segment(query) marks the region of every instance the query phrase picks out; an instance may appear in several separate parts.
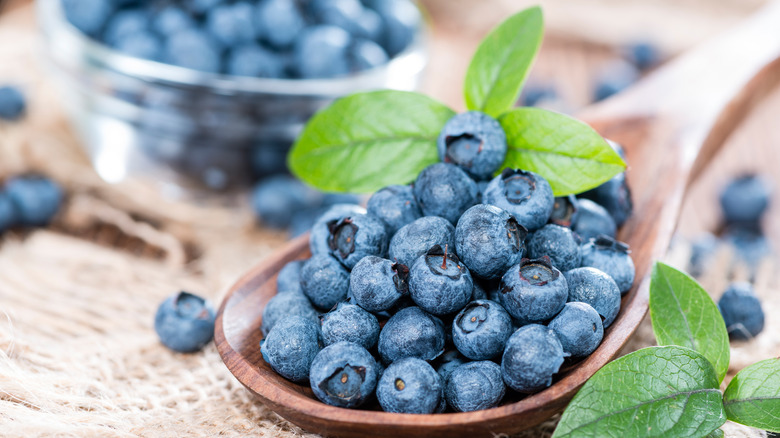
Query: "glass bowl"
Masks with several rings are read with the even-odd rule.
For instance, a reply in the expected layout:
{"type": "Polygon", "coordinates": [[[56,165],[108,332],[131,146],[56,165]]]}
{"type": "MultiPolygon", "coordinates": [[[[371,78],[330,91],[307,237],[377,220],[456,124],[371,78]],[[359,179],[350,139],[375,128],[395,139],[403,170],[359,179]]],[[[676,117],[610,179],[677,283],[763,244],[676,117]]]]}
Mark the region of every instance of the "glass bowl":
{"type": "Polygon", "coordinates": [[[45,56],[59,89],[64,107],[98,174],[105,180],[112,183],[137,178],[160,186],[176,196],[210,189],[220,191],[245,188],[254,181],[268,175],[284,171],[287,151],[309,117],[338,97],[361,91],[380,89],[414,90],[418,88],[428,60],[425,25],[421,26],[409,47],[384,66],[335,79],[271,79],[213,74],[127,56],[85,36],[66,20],[59,0],[38,0],[37,5],[38,22],[43,38],[45,56]]]}

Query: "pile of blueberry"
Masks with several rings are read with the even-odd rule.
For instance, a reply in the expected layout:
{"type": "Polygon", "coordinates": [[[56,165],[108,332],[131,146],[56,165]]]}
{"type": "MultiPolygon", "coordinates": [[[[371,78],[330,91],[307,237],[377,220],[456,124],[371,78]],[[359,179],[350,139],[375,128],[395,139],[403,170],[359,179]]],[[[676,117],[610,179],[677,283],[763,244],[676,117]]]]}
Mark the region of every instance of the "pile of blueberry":
{"type": "Polygon", "coordinates": [[[324,78],[337,77],[383,65],[410,45],[420,25],[421,17],[418,8],[409,0],[202,0],[151,0],[61,0],[67,20],[85,34],[117,50],[133,56],[212,73],[269,78],[324,78]]]}
{"type": "Polygon", "coordinates": [[[336,205],[321,216],[312,229],[310,239],[311,259],[290,262],[277,276],[278,292],[263,310],[261,352],[265,361],[278,373],[293,382],[308,382],[319,400],[335,406],[355,408],[376,397],[382,409],[389,412],[426,413],[487,409],[499,405],[508,389],[525,395],[548,387],[566,358],[577,361],[593,352],[620,310],[621,294],[631,289],[635,269],[626,244],[614,240],[615,229],[631,214],[631,201],[623,174],[581,197],[554,198],[549,182],[536,173],[510,168],[493,177],[505,160],[506,137],[498,122],[481,112],[469,112],[455,116],[445,125],[438,139],[440,162],[425,168],[411,186],[394,185],[379,190],[368,200],[367,211],[356,205],[336,205]]]}
{"type": "Polygon", "coordinates": [[[9,179],[0,189],[0,233],[14,227],[42,227],[48,225],[60,208],[63,198],[63,191],[57,183],[47,178],[39,176],[22,176],[9,179]]]}

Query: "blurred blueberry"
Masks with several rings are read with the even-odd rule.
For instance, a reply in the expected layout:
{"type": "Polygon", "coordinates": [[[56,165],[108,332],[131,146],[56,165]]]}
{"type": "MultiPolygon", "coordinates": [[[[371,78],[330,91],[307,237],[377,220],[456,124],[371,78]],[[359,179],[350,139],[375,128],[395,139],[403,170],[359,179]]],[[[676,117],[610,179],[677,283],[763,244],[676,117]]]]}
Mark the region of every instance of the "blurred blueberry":
{"type": "Polygon", "coordinates": [[[390,57],[394,57],[407,48],[414,39],[417,31],[421,25],[422,19],[418,9],[410,0],[380,0],[374,2],[374,8],[379,13],[383,20],[383,44],[390,57]]]}
{"type": "Polygon", "coordinates": [[[288,262],[279,272],[277,276],[277,293],[279,294],[292,291],[293,292],[301,292],[300,285],[302,267],[305,264],[306,260],[293,260],[295,261],[288,262]]]}
{"type": "Polygon", "coordinates": [[[626,89],[639,79],[639,72],[636,67],[626,61],[616,60],[605,66],[599,73],[596,79],[593,97],[595,102],[603,100],[626,89]]]}
{"type": "Polygon", "coordinates": [[[12,227],[18,222],[16,210],[10,198],[4,193],[0,192],[0,233],[2,233],[8,229],[12,227]]]}
{"type": "Polygon", "coordinates": [[[436,411],[441,404],[441,399],[443,395],[443,387],[440,377],[432,367],[425,361],[412,357],[407,357],[394,362],[388,366],[382,374],[376,389],[377,398],[383,410],[387,412],[423,414],[430,414],[436,411]]]}
{"type": "Polygon", "coordinates": [[[613,218],[605,208],[589,199],[578,199],[577,203],[578,207],[576,220],[572,225],[572,230],[576,232],[581,238],[585,240],[596,237],[600,235],[606,235],[614,238],[617,233],[617,226],[613,218]]]}
{"type": "Polygon", "coordinates": [[[207,13],[211,9],[218,6],[224,0],[190,0],[184,3],[189,9],[192,13],[201,15],[207,13]]]}
{"type": "Polygon", "coordinates": [[[409,275],[409,288],[412,299],[420,308],[434,315],[442,315],[451,314],[460,310],[471,300],[473,288],[473,281],[468,270],[450,248],[435,245],[424,255],[419,257],[410,268],[409,275]]]}
{"type": "Polygon", "coordinates": [[[119,40],[116,45],[116,49],[130,56],[157,61],[162,58],[162,45],[159,39],[149,32],[142,31],[137,33],[127,36],[119,40]]]}
{"type": "Polygon", "coordinates": [[[661,61],[661,55],[657,46],[648,41],[639,41],[628,46],[625,50],[628,60],[635,65],[638,69],[643,70],[649,69],[657,64],[661,61]]]}
{"type": "Polygon", "coordinates": [[[745,174],[730,181],[723,190],[720,195],[720,203],[724,217],[727,223],[738,223],[753,224],[758,223],[768,207],[771,194],[771,190],[769,184],[763,177],[755,174],[745,174]]]}
{"type": "Polygon", "coordinates": [[[338,304],[336,308],[321,317],[321,328],[325,345],[330,345],[339,342],[346,341],[358,344],[367,349],[373,348],[377,343],[380,330],[379,322],[375,316],[357,305],[344,303],[343,302],[338,304]]]}
{"type": "Polygon", "coordinates": [[[736,252],[737,261],[750,267],[752,272],[754,273],[762,259],[770,255],[772,251],[770,243],[763,233],[758,225],[734,225],[727,227],[722,236],[722,241],[732,246],[736,252]]]}
{"type": "Polygon", "coordinates": [[[261,0],[257,7],[255,16],[258,33],[262,39],[278,49],[283,49],[292,45],[299,34],[303,31],[306,24],[295,2],[288,0],[261,0]]]}
{"type": "Polygon", "coordinates": [[[389,259],[410,267],[419,257],[423,255],[431,248],[436,245],[447,246],[451,248],[455,248],[455,228],[450,222],[443,218],[435,216],[425,216],[399,229],[391,239],[388,252],[389,259]]]}
{"type": "Polygon", "coordinates": [[[529,322],[542,322],[550,319],[559,313],[566,303],[569,292],[566,279],[559,270],[552,266],[549,257],[544,257],[534,260],[525,259],[520,263],[508,270],[501,280],[500,295],[501,304],[507,312],[515,318],[529,322]]]}
{"type": "Polygon", "coordinates": [[[694,239],[691,243],[691,252],[689,262],[689,271],[692,276],[697,277],[706,271],[711,265],[712,260],[720,245],[720,241],[717,237],[710,233],[705,232],[694,239]]]}
{"type": "Polygon", "coordinates": [[[180,31],[190,28],[195,27],[196,23],[190,15],[178,6],[170,5],[156,13],[152,21],[152,29],[162,36],[167,37],[180,31]]]}
{"type": "Polygon", "coordinates": [[[452,324],[452,335],[455,346],[463,355],[473,360],[486,360],[500,356],[503,351],[506,341],[513,332],[512,319],[500,304],[489,300],[476,300],[466,305],[455,317],[452,324]]]}
{"type": "Polygon", "coordinates": [[[520,98],[521,100],[521,106],[534,106],[545,101],[556,99],[558,94],[554,86],[550,83],[538,83],[528,82],[524,87],[520,98]]]}
{"type": "Polygon", "coordinates": [[[301,32],[296,41],[293,54],[297,73],[302,78],[329,78],[346,75],[350,72],[348,49],[351,42],[351,38],[348,32],[336,26],[326,25],[316,25],[308,27],[301,32]]]}
{"type": "Polygon", "coordinates": [[[295,315],[280,320],[270,331],[264,340],[260,343],[262,357],[277,373],[294,382],[303,382],[309,379],[311,364],[322,347],[319,325],[309,318],[295,315]]]}
{"type": "Polygon", "coordinates": [[[66,19],[74,26],[82,32],[89,36],[94,37],[98,36],[113,12],[113,6],[111,0],[61,0],[66,19]]]}
{"type": "Polygon", "coordinates": [[[349,289],[355,304],[371,312],[379,312],[389,310],[404,296],[408,296],[408,280],[409,270],[407,266],[395,263],[389,260],[374,256],[366,256],[355,265],[351,273],[349,289]]]}
{"type": "Polygon", "coordinates": [[[219,72],[221,67],[221,55],[219,46],[212,38],[209,34],[197,29],[185,29],[169,37],[166,43],[164,59],[167,63],[204,72],[215,73],[219,72]]]}
{"type": "Polygon", "coordinates": [[[316,208],[308,208],[294,212],[289,224],[288,231],[290,239],[297,237],[311,230],[316,221],[324,212],[327,208],[321,207],[316,208]]]}
{"type": "Polygon", "coordinates": [[[251,3],[244,1],[231,4],[222,4],[214,8],[209,11],[206,19],[205,28],[213,37],[217,41],[227,48],[234,47],[238,45],[253,43],[257,36],[254,19],[255,8],[251,3]]]}
{"type": "Polygon", "coordinates": [[[314,224],[311,230],[310,247],[312,254],[330,254],[330,248],[328,240],[330,235],[329,223],[335,220],[337,221],[344,217],[359,214],[365,214],[366,210],[362,206],[351,204],[335,204],[323,213],[314,224]]]}
{"type": "Polygon", "coordinates": [[[278,54],[265,49],[257,44],[248,44],[236,48],[230,51],[227,63],[227,73],[231,75],[270,78],[282,78],[285,74],[285,66],[284,61],[278,54]]]}
{"type": "Polygon", "coordinates": [[[418,307],[408,307],[399,311],[388,320],[380,332],[378,344],[378,351],[383,361],[388,364],[404,357],[414,357],[426,360],[433,360],[443,353],[445,341],[445,332],[443,324],[439,319],[425,312],[418,307]]]}
{"type": "Polygon", "coordinates": [[[568,302],[583,302],[594,308],[599,315],[605,329],[615,320],[621,305],[621,295],[617,285],[612,277],[600,270],[592,267],[581,267],[564,273],[569,289],[568,302]]]}
{"type": "Polygon", "coordinates": [[[347,193],[324,193],[322,202],[323,206],[330,206],[338,204],[359,204],[361,201],[360,197],[356,195],[347,193]]]}
{"type": "Polygon", "coordinates": [[[468,176],[463,170],[454,164],[444,163],[435,163],[422,170],[413,184],[413,192],[424,216],[437,216],[445,218],[453,224],[456,224],[460,216],[468,209],[477,203],[477,187],[475,181],[468,176]]]}
{"type": "Polygon", "coordinates": [[[251,162],[251,170],[254,177],[260,179],[276,174],[285,173],[287,169],[286,160],[287,154],[289,147],[289,143],[259,141],[252,147],[250,160],[251,162]]]}
{"type": "Polygon", "coordinates": [[[492,175],[500,168],[505,159],[507,148],[506,136],[503,129],[497,120],[479,111],[471,111],[458,114],[449,119],[441,131],[437,139],[437,146],[440,160],[457,165],[476,180],[491,179],[492,175]]]}
{"type": "Polygon", "coordinates": [[[621,294],[625,294],[631,287],[634,281],[635,273],[635,267],[630,254],[629,246],[622,242],[617,241],[609,236],[602,235],[596,238],[592,238],[582,246],[582,266],[587,266],[596,268],[604,272],[612,277],[620,290],[621,294]]]}
{"type": "Polygon", "coordinates": [[[583,357],[592,353],[599,345],[603,337],[603,324],[600,316],[596,310],[587,303],[579,302],[568,302],[560,313],[549,322],[548,327],[553,330],[561,343],[564,352],[574,357],[583,357]]]}
{"type": "Polygon", "coordinates": [[[366,349],[359,345],[351,342],[339,342],[327,346],[318,353],[311,364],[310,385],[316,397],[323,402],[330,405],[349,408],[355,408],[365,403],[373,393],[378,381],[380,368],[376,361],[366,349]]]}
{"type": "Polygon", "coordinates": [[[547,223],[553,209],[555,199],[549,183],[541,176],[532,172],[508,168],[503,170],[501,174],[492,179],[483,196],[483,202],[494,205],[507,211],[522,225],[529,231],[534,231],[547,223]]]}
{"type": "Polygon", "coordinates": [[[310,3],[310,8],[315,19],[318,23],[337,26],[349,32],[355,36],[365,36],[359,22],[363,17],[363,13],[364,9],[359,0],[315,0],[310,3]]]}
{"type": "Polygon", "coordinates": [[[508,340],[501,362],[502,374],[505,383],[514,390],[523,393],[532,393],[550,386],[552,382],[552,376],[559,371],[565,355],[560,342],[553,331],[545,326],[537,324],[529,324],[518,329],[508,340]]]}
{"type": "Polygon", "coordinates": [[[510,267],[520,262],[526,251],[525,240],[528,233],[526,229],[521,225],[507,212],[493,205],[478,204],[466,211],[459,219],[455,231],[456,252],[473,274],[481,278],[490,279],[500,278],[510,267]]]}
{"type": "Polygon", "coordinates": [[[369,39],[381,45],[381,43],[383,28],[383,21],[380,15],[375,11],[368,8],[364,8],[359,19],[355,24],[357,26],[354,30],[354,34],[361,37],[369,39]]]}
{"type": "Polygon", "coordinates": [[[319,314],[311,304],[307,297],[300,292],[288,292],[284,293],[279,293],[270,299],[263,310],[262,317],[262,334],[267,335],[274,326],[280,321],[291,316],[301,316],[311,320],[319,324],[319,314]]]}
{"type": "Polygon", "coordinates": [[[350,58],[353,71],[359,71],[368,70],[386,64],[389,58],[383,48],[373,41],[365,39],[355,40],[350,49],[350,58]]]}
{"type": "Polygon", "coordinates": [[[303,266],[301,272],[301,287],[303,292],[316,307],[325,310],[329,310],[338,303],[346,299],[349,286],[349,272],[334,258],[329,255],[313,255],[303,266]]]}
{"type": "Polygon", "coordinates": [[[454,369],[446,382],[445,393],[447,404],[459,412],[468,412],[496,407],[503,398],[506,389],[502,376],[501,367],[496,363],[489,361],[477,361],[464,364],[454,369]]]}
{"type": "Polygon", "coordinates": [[[343,264],[347,269],[351,269],[363,258],[370,255],[381,257],[385,257],[387,252],[389,237],[383,222],[378,218],[370,214],[354,214],[328,223],[330,234],[328,238],[328,245],[332,256],[343,264]]]}
{"type": "Polygon", "coordinates": [[[216,313],[212,305],[201,297],[185,292],[179,292],[169,297],[160,304],[156,313],[154,327],[162,343],[167,347],[178,352],[189,353],[198,351],[210,342],[213,337],[216,313]]]}
{"type": "Polygon", "coordinates": [[[258,183],[253,189],[251,201],[256,215],[263,225],[280,229],[288,227],[294,213],[302,209],[316,207],[320,205],[322,198],[322,194],[312,189],[296,178],[286,175],[278,175],[266,179],[258,183]]]}
{"type": "Polygon", "coordinates": [[[764,329],[764,313],[761,306],[761,302],[755,294],[753,288],[749,283],[743,282],[738,282],[730,284],[718,302],[718,307],[724,319],[726,327],[731,338],[741,340],[749,340],[757,336],[764,329]]]}
{"type": "Polygon", "coordinates": [[[563,272],[579,267],[581,259],[581,252],[579,239],[575,236],[569,228],[553,224],[548,224],[535,232],[529,240],[527,244],[529,258],[539,258],[543,256],[549,256],[554,266],[563,272]]]}
{"type": "Polygon", "coordinates": [[[51,221],[58,211],[63,201],[63,191],[57,183],[45,177],[31,176],[15,177],[5,183],[5,190],[7,195],[14,207],[18,224],[24,226],[45,226],[51,221]]]}
{"type": "Polygon", "coordinates": [[[109,45],[116,47],[124,38],[148,31],[150,18],[148,14],[143,9],[132,9],[120,11],[113,16],[108,24],[103,36],[102,40],[109,45]]]}
{"type": "Polygon", "coordinates": [[[26,105],[25,97],[19,88],[11,86],[2,86],[0,89],[0,119],[10,120],[12,121],[21,118],[25,111],[26,105]]]}

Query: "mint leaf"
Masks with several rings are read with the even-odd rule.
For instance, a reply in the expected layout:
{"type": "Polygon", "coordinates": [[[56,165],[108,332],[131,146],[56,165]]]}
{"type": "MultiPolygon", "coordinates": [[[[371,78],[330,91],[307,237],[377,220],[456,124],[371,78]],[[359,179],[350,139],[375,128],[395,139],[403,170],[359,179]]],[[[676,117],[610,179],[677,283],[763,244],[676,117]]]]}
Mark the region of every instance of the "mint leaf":
{"type": "Polygon", "coordinates": [[[749,366],[740,371],[731,381],[724,394],[724,404],[727,416],[729,420],[749,426],[780,433],[780,358],[775,358],[762,361],[749,366]]]}
{"type": "Polygon", "coordinates": [[[705,438],[722,438],[724,437],[724,433],[722,429],[718,428],[719,429],[716,429],[706,436],[705,438]]]}
{"type": "Polygon", "coordinates": [[[465,100],[468,110],[480,110],[495,118],[514,106],[541,43],[543,32],[543,19],[541,9],[537,6],[522,11],[507,19],[493,30],[481,43],[471,61],[465,79],[465,100]]]}
{"type": "Polygon", "coordinates": [[[708,360],[693,350],[676,346],[645,348],[622,357],[607,364],[589,379],[566,408],[552,438],[571,437],[641,437],[648,436],[672,438],[677,437],[703,437],[722,425],[726,420],[716,374],[708,360]]]}
{"type": "Polygon", "coordinates": [[[414,180],[422,169],[429,165],[439,161],[436,140],[444,124],[456,113],[445,105],[419,93],[386,90],[354,94],[334,101],[331,105],[315,114],[308,122],[288,156],[288,164],[291,170],[298,178],[323,191],[360,192],[372,192],[391,184],[405,184],[414,180]]]}
{"type": "Polygon", "coordinates": [[[518,168],[540,174],[549,182],[556,196],[577,194],[598,186],[624,170],[626,166],[622,159],[602,137],[587,124],[567,116],[550,111],[536,108],[518,108],[504,114],[498,119],[506,133],[508,145],[507,155],[503,167],[518,168]]]}
{"type": "Polygon", "coordinates": [[[703,288],[692,277],[658,261],[654,266],[651,276],[649,304],[653,330],[659,345],[676,345],[688,347],[700,353],[712,363],[720,382],[727,373],[730,358],[729,340],[724,321],[715,303],[703,288]]]}

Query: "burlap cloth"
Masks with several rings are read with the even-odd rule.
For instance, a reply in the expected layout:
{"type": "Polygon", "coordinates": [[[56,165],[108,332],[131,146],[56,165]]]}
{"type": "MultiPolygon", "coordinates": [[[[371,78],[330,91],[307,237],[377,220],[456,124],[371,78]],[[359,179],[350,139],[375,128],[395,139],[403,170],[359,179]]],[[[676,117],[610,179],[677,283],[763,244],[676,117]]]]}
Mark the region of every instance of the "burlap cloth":
{"type": "MultiPolygon", "coordinates": [[[[44,172],[64,184],[70,194],[64,209],[50,229],[5,233],[0,244],[0,437],[264,436],[295,437],[306,435],[259,403],[228,372],[212,344],[198,354],[187,355],[172,353],[159,343],[153,329],[153,315],[160,300],[181,288],[209,297],[217,304],[231,283],[243,272],[283,243],[285,235],[256,227],[248,208],[242,204],[229,209],[173,202],[144,187],[130,183],[116,186],[107,185],[96,177],[64,121],[51,89],[36,60],[35,44],[26,13],[0,20],[0,78],[21,81],[31,98],[29,117],[20,125],[0,125],[0,177],[31,171],[44,172]]],[[[756,284],[768,314],[766,331],[752,342],[732,345],[732,374],[747,364],[779,353],[780,322],[771,316],[780,306],[775,265],[762,266],[756,284]]],[[[729,254],[723,253],[709,271],[704,284],[719,294],[727,280],[729,254]]],[[[625,351],[653,344],[651,328],[645,322],[625,351]]],[[[764,436],[760,432],[728,423],[728,436],[764,436]]],[[[519,436],[550,436],[556,419],[519,436]]],[[[678,245],[669,259],[683,265],[688,245],[678,245]]]]}

